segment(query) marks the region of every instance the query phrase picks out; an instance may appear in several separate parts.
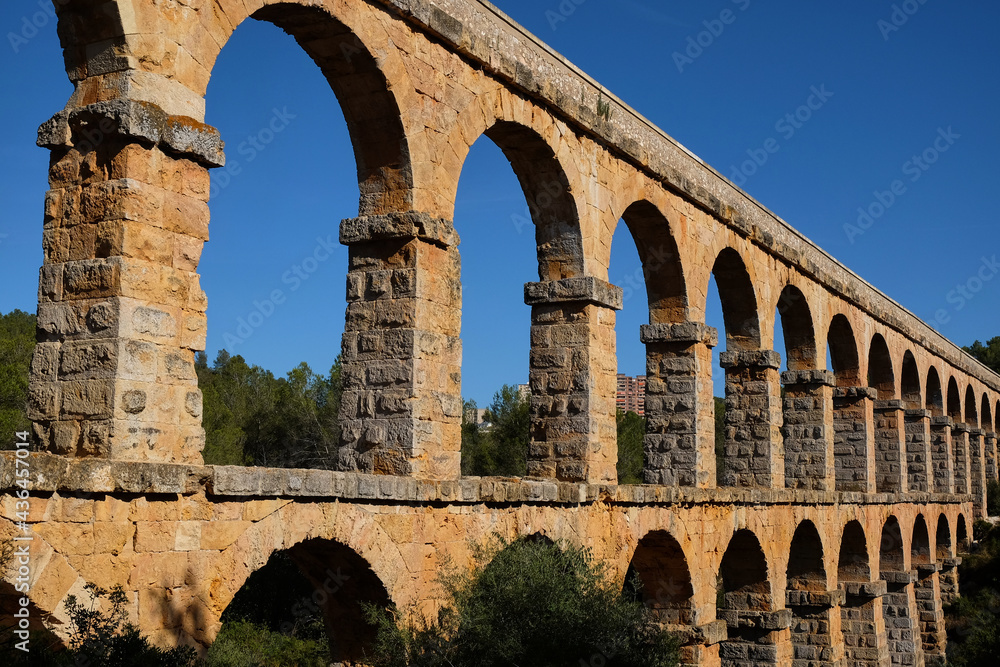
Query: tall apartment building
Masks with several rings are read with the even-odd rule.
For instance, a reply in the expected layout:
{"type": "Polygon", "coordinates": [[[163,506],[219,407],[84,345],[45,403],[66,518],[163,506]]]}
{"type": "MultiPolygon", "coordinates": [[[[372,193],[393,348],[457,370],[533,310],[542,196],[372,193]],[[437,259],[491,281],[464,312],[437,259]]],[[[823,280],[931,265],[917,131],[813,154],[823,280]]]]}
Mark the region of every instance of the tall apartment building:
{"type": "Polygon", "coordinates": [[[617,374],[617,385],[616,404],[618,408],[624,411],[631,411],[636,413],[641,416],[644,416],[644,405],[646,376],[644,375],[633,377],[623,374],[617,374]]]}

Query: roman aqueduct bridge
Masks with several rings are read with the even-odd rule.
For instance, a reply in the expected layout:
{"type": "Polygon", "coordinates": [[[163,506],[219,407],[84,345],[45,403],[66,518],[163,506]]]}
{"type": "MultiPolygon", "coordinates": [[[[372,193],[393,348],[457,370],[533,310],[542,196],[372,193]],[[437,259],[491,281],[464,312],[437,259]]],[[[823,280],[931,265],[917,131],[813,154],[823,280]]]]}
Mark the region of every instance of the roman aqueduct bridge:
{"type": "Polygon", "coordinates": [[[30,512],[18,516],[15,456],[1,459],[5,534],[33,534],[31,597],[35,618],[66,623],[65,596],[82,593],[84,582],[125,586],[138,625],[163,644],[212,642],[221,614],[248,576],[278,550],[287,550],[318,587],[340,660],[360,661],[367,636],[356,605],[362,600],[433,609],[440,558],[469,562],[469,539],[537,534],[587,545],[621,578],[630,567],[641,575],[648,604],[685,639],[685,661],[701,665],[806,665],[907,665],[940,662],[945,644],[942,605],[957,593],[957,564],[975,518],[983,516],[986,481],[996,479],[1000,378],[836,261],[493,7],[476,0],[72,0],[59,4],[59,31],[74,92],[67,105],[40,129],[38,143],[51,151],[38,310],[38,345],[32,363],[29,410],[40,452],[30,454],[30,512]],[[206,466],[194,353],[205,348],[206,300],[196,269],[209,229],[209,171],[225,162],[219,132],[204,124],[205,92],[217,56],[236,27],[251,16],[287,30],[320,67],[341,104],[355,149],[361,195],[357,214],[340,225],[340,240],[349,247],[341,446],[335,472],[206,466]],[[527,479],[468,478],[460,475],[461,376],[459,240],[451,221],[459,175],[470,146],[484,133],[504,151],[519,179],[535,223],[539,280],[524,286],[530,313],[531,439],[527,479]],[[616,484],[615,317],[623,292],[607,281],[611,239],[620,219],[627,225],[645,268],[650,322],[635,333],[648,351],[644,485],[616,484]],[[726,373],[726,446],[717,471],[711,373],[726,373]],[[721,295],[726,331],[705,326],[706,292],[713,274],[721,295]],[[722,369],[712,369],[711,350],[723,337],[722,369]],[[787,349],[772,349],[780,325],[787,349]]]}

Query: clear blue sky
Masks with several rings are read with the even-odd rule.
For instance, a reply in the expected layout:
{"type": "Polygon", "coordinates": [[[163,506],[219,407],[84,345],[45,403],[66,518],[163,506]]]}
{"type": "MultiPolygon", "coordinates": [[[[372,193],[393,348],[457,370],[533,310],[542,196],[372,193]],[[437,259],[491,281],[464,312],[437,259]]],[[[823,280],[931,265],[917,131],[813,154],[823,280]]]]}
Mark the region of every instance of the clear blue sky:
{"type": "MultiPolygon", "coordinates": [[[[729,178],[743,182],[736,170],[771,139],[778,148],[742,185],[752,195],[852,269],[927,321],[944,313],[936,328],[961,345],[1000,334],[1000,275],[984,282],[967,300],[959,291],[999,249],[994,199],[1000,132],[997,125],[1000,5],[984,0],[950,3],[939,0],[896,2],[915,13],[895,15],[891,1],[720,0],[682,3],[647,0],[500,0],[499,7],[729,178]],[[906,189],[861,235],[851,238],[843,229],[898,178],[906,189]],[[933,146],[941,128],[959,135],[926,171],[908,160],[933,146]],[[803,123],[779,122],[806,102],[814,87],[833,94],[803,123]]],[[[250,21],[241,26],[219,59],[208,94],[207,121],[219,127],[240,173],[215,180],[211,227],[200,270],[209,299],[209,356],[223,347],[281,375],[302,360],[324,373],[339,351],[345,304],[346,249],[340,248],[295,288],[282,277],[314,252],[318,238],[336,237],[339,220],[357,213],[357,184],[345,122],[323,77],[292,40],[271,25],[250,21]],[[240,337],[239,322],[276,288],[289,297],[244,341],[227,345],[226,334],[240,337]],[[243,142],[268,124],[276,110],[294,116],[260,153],[243,142]]],[[[522,283],[537,279],[531,230],[514,224],[526,207],[515,177],[499,150],[484,137],[475,145],[463,170],[455,221],[462,240],[464,297],[464,394],[484,405],[499,385],[526,381],[529,310],[522,300],[522,283]]],[[[0,7],[2,104],[0,255],[4,277],[0,310],[35,310],[48,151],[33,146],[36,127],[64,105],[72,89],[64,73],[53,21],[46,18],[37,0],[6,0],[0,7]],[[40,25],[33,36],[24,20],[40,25]]],[[[645,369],[637,326],[645,321],[644,294],[629,299],[619,318],[619,370],[635,375],[645,369]]],[[[622,225],[613,247],[612,282],[627,287],[639,274],[637,255],[622,225]]],[[[708,323],[722,328],[717,308],[708,323]]]]}

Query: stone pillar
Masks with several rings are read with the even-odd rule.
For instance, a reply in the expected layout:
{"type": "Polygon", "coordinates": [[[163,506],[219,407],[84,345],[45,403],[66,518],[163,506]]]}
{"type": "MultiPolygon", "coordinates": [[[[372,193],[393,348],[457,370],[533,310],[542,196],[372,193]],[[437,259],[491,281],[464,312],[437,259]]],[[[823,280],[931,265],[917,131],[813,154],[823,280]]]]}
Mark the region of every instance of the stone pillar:
{"type": "Polygon", "coordinates": [[[718,645],[727,639],[727,631],[726,624],[722,621],[712,621],[703,625],[674,624],[660,623],[661,626],[676,637],[680,643],[679,652],[679,661],[680,667],[717,664],[718,645]]]}
{"type": "Polygon", "coordinates": [[[986,489],[984,439],[984,430],[977,428],[972,428],[969,432],[970,487],[973,498],[975,515],[984,519],[987,515],[986,504],[986,489]]]}
{"type": "Polygon", "coordinates": [[[985,460],[985,471],[987,483],[998,480],[997,457],[997,434],[991,431],[987,431],[984,436],[985,460]]]}
{"type": "Polygon", "coordinates": [[[907,409],[905,413],[905,429],[908,488],[909,492],[929,492],[930,440],[930,411],[923,409],[907,409]]]}
{"type": "Polygon", "coordinates": [[[954,470],[954,458],[951,452],[951,434],[953,422],[948,416],[936,416],[931,418],[931,466],[933,482],[933,491],[937,493],[954,493],[955,489],[954,470]]]}
{"type": "Polygon", "coordinates": [[[460,265],[457,236],[451,223],[414,211],[343,220],[339,240],[349,248],[347,295],[348,303],[342,349],[343,396],[340,417],[342,438],[338,465],[341,470],[378,474],[405,475],[428,479],[455,479],[460,473],[461,417],[460,265]]]}
{"type": "Polygon", "coordinates": [[[712,361],[711,351],[718,341],[716,330],[703,324],[691,322],[680,324],[641,325],[640,338],[646,346],[647,369],[645,402],[646,432],[644,439],[644,483],[671,486],[695,486],[701,488],[714,486],[716,477],[714,430],[714,402],[711,377],[712,361]]]}
{"type": "Polygon", "coordinates": [[[204,241],[208,240],[210,169],[225,163],[218,131],[190,118],[169,115],[153,103],[113,100],[65,110],[39,128],[38,144],[51,150],[48,192],[45,203],[43,235],[44,264],[40,271],[37,340],[30,377],[28,411],[36,439],[49,451],[67,456],[178,463],[201,463],[205,436],[201,424],[202,399],[194,367],[195,352],[205,348],[207,302],[196,271],[204,241]]]}
{"type": "Polygon", "coordinates": [[[883,598],[883,612],[891,661],[893,665],[901,665],[923,667],[924,659],[918,621],[913,583],[916,579],[916,573],[912,571],[885,571],[880,573],[880,578],[887,583],[887,591],[883,598]]]}
{"type": "Polygon", "coordinates": [[[719,356],[726,373],[725,393],[726,409],[725,465],[724,486],[756,488],[784,488],[784,455],[782,450],[780,428],[781,421],[780,382],[778,371],[781,356],[775,351],[761,350],[757,351],[726,351],[719,356]]]}
{"type": "Polygon", "coordinates": [[[874,421],[873,405],[877,395],[877,389],[866,387],[839,387],[834,390],[833,409],[835,432],[834,452],[836,475],[836,490],[844,491],[875,492],[875,458],[874,421]]]}
{"type": "Polygon", "coordinates": [[[969,428],[967,424],[960,422],[954,422],[951,431],[951,440],[954,457],[954,475],[955,493],[962,495],[971,493],[969,485],[970,474],[969,459],[969,428]]]}
{"type": "Polygon", "coordinates": [[[960,593],[959,586],[959,572],[958,567],[962,561],[962,557],[956,557],[952,558],[946,558],[941,561],[941,568],[938,581],[942,607],[952,604],[960,593]]]}
{"type": "Polygon", "coordinates": [[[840,590],[824,592],[789,590],[786,594],[786,605],[792,613],[791,636],[793,667],[842,667],[845,655],[845,643],[841,641],[841,615],[840,606],[845,602],[845,594],[840,590]]]}
{"type": "Polygon", "coordinates": [[[728,630],[726,640],[719,645],[720,664],[724,667],[735,667],[776,665],[783,664],[791,660],[791,651],[790,630],[792,623],[792,612],[788,609],[772,611],[721,609],[717,612],[726,623],[728,630]]]}
{"type": "Polygon", "coordinates": [[[783,425],[782,429],[785,463],[785,488],[827,491],[835,489],[834,447],[833,388],[835,382],[833,372],[826,370],[799,370],[782,372],[781,379],[784,391],[783,406],[783,425]]]}
{"type": "Polygon", "coordinates": [[[840,588],[845,594],[845,600],[841,607],[841,625],[844,644],[846,664],[856,667],[882,667],[889,664],[889,652],[883,610],[882,598],[887,593],[887,586],[885,581],[863,582],[848,582],[840,582],[840,588]]]}
{"type": "Polygon", "coordinates": [[[594,483],[617,483],[616,394],[615,311],[622,308],[622,289],[599,279],[586,277],[525,284],[525,302],[532,307],[531,343],[529,378],[531,393],[531,422],[527,472],[530,477],[594,483]]]}
{"type": "Polygon", "coordinates": [[[947,642],[943,609],[940,593],[938,571],[940,566],[936,563],[917,565],[918,578],[915,584],[915,596],[923,650],[925,655],[925,663],[930,666],[943,666],[945,662],[945,650],[947,642]]]}
{"type": "Polygon", "coordinates": [[[876,491],[882,493],[899,493],[908,488],[907,469],[905,451],[905,434],[904,405],[899,399],[876,401],[873,407],[875,423],[876,479],[876,491]]]}

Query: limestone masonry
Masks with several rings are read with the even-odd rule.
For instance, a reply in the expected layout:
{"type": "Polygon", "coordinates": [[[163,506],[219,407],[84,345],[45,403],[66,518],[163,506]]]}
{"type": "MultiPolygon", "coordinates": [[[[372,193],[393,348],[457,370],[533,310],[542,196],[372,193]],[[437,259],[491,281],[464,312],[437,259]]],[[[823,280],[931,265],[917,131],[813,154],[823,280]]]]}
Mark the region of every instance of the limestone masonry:
{"type": "MultiPolygon", "coordinates": [[[[631,566],[642,576],[647,604],[684,639],[684,662],[699,665],[941,665],[946,644],[942,605],[958,593],[957,567],[996,471],[1000,378],[841,265],[493,7],[476,0],[74,0],[56,4],[67,72],[76,89],[65,107],[40,127],[38,143],[51,151],[38,302],[38,345],[32,362],[29,407],[34,437],[47,451],[31,455],[32,617],[66,631],[66,595],[82,593],[85,582],[125,586],[135,622],[158,643],[209,645],[235,592],[275,551],[286,549],[318,588],[338,660],[357,664],[370,638],[357,606],[364,601],[433,611],[441,593],[434,583],[443,557],[467,564],[470,542],[496,532],[509,538],[537,533],[590,546],[620,579],[631,566]],[[215,59],[236,27],[249,17],[272,22],[291,34],[322,70],[341,103],[356,153],[361,194],[357,216],[342,222],[339,239],[349,247],[341,445],[335,472],[203,466],[202,414],[193,355],[205,346],[207,296],[199,287],[198,260],[209,231],[209,171],[226,163],[219,132],[204,124],[205,93],[215,59]],[[525,480],[461,477],[460,251],[452,219],[460,169],[471,145],[484,133],[505,152],[522,185],[536,229],[539,280],[524,286],[530,321],[531,442],[525,480]],[[623,291],[607,281],[611,239],[621,218],[635,239],[647,278],[650,323],[634,333],[647,348],[644,486],[617,486],[615,317],[623,291]],[[716,465],[711,351],[725,335],[726,445],[716,465]],[[706,293],[712,274],[720,290],[726,331],[704,325],[706,293]],[[772,349],[779,324],[787,349],[772,349]]],[[[0,537],[16,534],[15,457],[0,456],[0,488],[5,489],[0,537]]]]}

